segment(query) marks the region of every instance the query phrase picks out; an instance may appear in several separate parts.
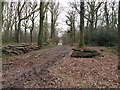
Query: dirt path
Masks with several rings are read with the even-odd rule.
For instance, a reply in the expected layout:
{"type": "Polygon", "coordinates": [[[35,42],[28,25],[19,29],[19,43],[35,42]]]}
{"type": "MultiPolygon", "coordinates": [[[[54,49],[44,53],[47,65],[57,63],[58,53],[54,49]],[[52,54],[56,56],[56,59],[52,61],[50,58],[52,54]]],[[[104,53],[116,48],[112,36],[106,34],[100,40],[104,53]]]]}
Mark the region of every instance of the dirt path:
{"type": "Polygon", "coordinates": [[[82,88],[80,87],[85,88],[91,87],[92,88],[96,87],[113,88],[117,88],[118,86],[117,66],[117,55],[113,54],[110,50],[106,48],[102,48],[103,50],[104,51],[100,51],[102,47],[98,47],[94,48],[101,52],[103,54],[99,57],[91,58],[74,58],[70,57],[72,51],[70,46],[57,46],[51,49],[52,50],[47,51],[37,54],[32,55],[23,59],[16,60],[12,63],[7,65],[8,64],[4,64],[3,67],[3,87],[8,87],[27,88],[51,88],[49,87],[56,88],[82,88]]]}
{"type": "Polygon", "coordinates": [[[37,86],[41,87],[45,87],[50,80],[54,78],[47,69],[52,66],[60,63],[62,59],[63,58],[67,55],[70,50],[70,47],[64,46],[58,46],[49,51],[31,56],[25,59],[15,61],[15,62],[9,65],[3,65],[3,79],[4,79],[3,83],[3,87],[27,87],[32,88],[37,86]]]}

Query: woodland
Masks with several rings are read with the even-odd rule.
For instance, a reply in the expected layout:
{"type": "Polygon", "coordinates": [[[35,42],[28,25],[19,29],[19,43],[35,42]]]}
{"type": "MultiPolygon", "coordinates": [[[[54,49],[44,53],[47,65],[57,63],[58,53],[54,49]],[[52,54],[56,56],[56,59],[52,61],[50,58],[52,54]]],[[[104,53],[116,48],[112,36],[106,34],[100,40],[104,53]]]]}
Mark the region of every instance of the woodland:
{"type": "Polygon", "coordinates": [[[107,0],[102,1],[96,0],[68,0],[66,8],[63,4],[65,3],[60,3],[60,0],[18,0],[16,1],[12,0],[7,1],[0,1],[0,13],[1,11],[0,18],[0,56],[2,63],[2,70],[1,68],[2,76],[2,84],[3,90],[7,88],[68,88],[119,88],[120,80],[119,81],[120,60],[119,62],[120,56],[120,22],[120,0],[111,0],[107,1],[107,0]]]}

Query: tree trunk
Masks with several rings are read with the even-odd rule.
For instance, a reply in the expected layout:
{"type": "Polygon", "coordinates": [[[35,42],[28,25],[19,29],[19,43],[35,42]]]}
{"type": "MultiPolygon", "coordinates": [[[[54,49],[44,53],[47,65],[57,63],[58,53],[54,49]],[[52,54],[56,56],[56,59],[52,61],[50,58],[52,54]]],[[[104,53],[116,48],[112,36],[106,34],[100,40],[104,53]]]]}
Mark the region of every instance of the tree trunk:
{"type": "Polygon", "coordinates": [[[94,0],[91,5],[91,17],[90,24],[90,28],[91,34],[94,30],[94,0]]]}
{"type": "Polygon", "coordinates": [[[80,38],[79,47],[84,47],[84,11],[85,13],[84,8],[84,0],[83,1],[82,3],[81,1],[80,10],[81,8],[80,13],[80,38]]]}
{"type": "Polygon", "coordinates": [[[96,15],[95,26],[95,31],[97,29],[97,25],[98,19],[98,14],[97,16],[98,11],[96,11],[96,15]]]}
{"type": "Polygon", "coordinates": [[[32,30],[30,30],[30,44],[32,44],[32,30]]]}
{"type": "Polygon", "coordinates": [[[20,35],[21,23],[21,19],[20,21],[21,17],[21,12],[19,11],[20,7],[20,2],[18,2],[18,24],[17,35],[15,36],[17,36],[16,40],[17,38],[17,43],[21,42],[20,41],[20,35]]]}
{"type": "Polygon", "coordinates": [[[75,31],[76,33],[75,24],[75,19],[73,22],[73,26],[74,36],[73,34],[74,38],[74,44],[76,42],[75,39],[75,31]]]}
{"type": "Polygon", "coordinates": [[[48,20],[47,22],[48,18],[47,13],[46,11],[46,15],[45,28],[45,32],[44,32],[45,34],[44,37],[45,35],[44,39],[46,43],[47,42],[48,36],[48,20]]]}
{"type": "Polygon", "coordinates": [[[14,24],[15,30],[14,36],[15,40],[14,38],[15,42],[17,42],[17,30],[18,32],[17,27],[17,17],[15,13],[15,26],[14,24]]]}
{"type": "MultiPolygon", "coordinates": [[[[73,28],[74,30],[73,25],[73,21],[72,21],[70,26],[71,36],[71,40],[72,46],[74,43],[74,32],[73,28]]],[[[72,18],[71,17],[71,19],[72,19],[72,18]]]]}
{"type": "Polygon", "coordinates": [[[25,24],[25,44],[27,40],[27,29],[26,31],[27,28],[25,24]]]}
{"type": "Polygon", "coordinates": [[[53,39],[51,40],[54,45],[56,40],[56,38],[55,40],[56,34],[56,22],[58,18],[59,14],[59,3],[54,2],[54,0],[51,0],[50,8],[51,16],[51,34],[50,39],[53,39]]]}
{"type": "Polygon", "coordinates": [[[10,11],[9,15],[10,13],[9,20],[9,29],[10,27],[9,39],[11,42],[12,38],[12,28],[13,24],[12,17],[12,9],[13,11],[12,1],[10,4],[10,11]]]}
{"type": "MultiPolygon", "coordinates": [[[[24,37],[25,39],[25,44],[27,41],[27,24],[28,20],[25,20],[25,31],[24,29],[25,33],[24,37]]],[[[25,13],[27,17],[27,5],[26,4],[25,11],[26,13],[25,13]]]]}
{"type": "Polygon", "coordinates": [[[13,41],[13,24],[15,23],[12,23],[10,27],[10,41],[13,41]]]}
{"type": "Polygon", "coordinates": [[[43,41],[43,26],[44,14],[44,2],[40,1],[40,22],[39,29],[38,42],[39,47],[42,47],[43,41]]]}
{"type": "Polygon", "coordinates": [[[118,18],[118,50],[120,54],[120,0],[119,1],[119,5],[118,18]]]}
{"type": "Polygon", "coordinates": [[[53,27],[54,29],[53,22],[54,22],[53,19],[53,13],[51,13],[51,34],[50,38],[52,39],[53,35],[53,27]]]}
{"type": "Polygon", "coordinates": [[[105,13],[106,24],[106,28],[108,31],[109,27],[109,15],[107,6],[107,2],[105,2],[105,9],[104,7],[105,13]]]}
{"type": "Polygon", "coordinates": [[[50,40],[51,38],[53,43],[54,42],[55,36],[54,37],[55,32],[54,27],[55,29],[54,24],[54,20],[53,11],[51,14],[51,33],[50,40]]]}
{"type": "Polygon", "coordinates": [[[7,24],[6,25],[5,38],[6,42],[9,42],[10,40],[10,32],[11,20],[11,9],[10,11],[11,7],[10,9],[8,5],[7,6],[7,16],[6,14],[7,18],[6,22],[7,24]]]}
{"type": "Polygon", "coordinates": [[[30,42],[31,44],[33,42],[32,38],[33,40],[33,35],[34,23],[34,15],[33,13],[32,23],[32,27],[30,31],[30,42]]]}
{"type": "MultiPolygon", "coordinates": [[[[119,5],[118,18],[118,70],[120,70],[120,0],[119,1],[119,5]]],[[[118,77],[120,75],[119,73],[118,77]]]]}
{"type": "MultiPolygon", "coordinates": [[[[21,24],[21,20],[19,19],[18,23],[17,36],[17,43],[20,43],[20,34],[21,24]]],[[[20,17],[19,16],[19,18],[20,18],[20,17]]]]}
{"type": "MultiPolygon", "coordinates": [[[[1,0],[0,2],[0,13],[1,11],[0,18],[0,46],[2,46],[2,22],[3,10],[3,5],[1,0]]],[[[0,56],[2,57],[1,54],[0,56]]]]}

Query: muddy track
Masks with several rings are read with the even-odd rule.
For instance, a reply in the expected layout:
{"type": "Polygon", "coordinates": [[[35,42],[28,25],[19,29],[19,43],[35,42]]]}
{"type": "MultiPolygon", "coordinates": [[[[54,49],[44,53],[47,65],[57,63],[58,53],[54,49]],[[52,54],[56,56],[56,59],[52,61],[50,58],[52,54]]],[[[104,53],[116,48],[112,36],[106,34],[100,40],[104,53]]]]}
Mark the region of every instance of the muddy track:
{"type": "Polygon", "coordinates": [[[59,64],[62,63],[63,58],[68,55],[68,53],[71,49],[70,47],[66,46],[58,46],[48,51],[41,53],[29,56],[29,57],[22,59],[16,60],[12,63],[7,65],[8,64],[3,65],[3,78],[2,85],[3,83],[3,88],[9,87],[16,88],[37,88],[37,87],[39,88],[50,87],[54,85],[59,86],[60,88],[62,80],[61,82],[59,79],[52,75],[52,74],[48,69],[48,68],[59,64]]]}

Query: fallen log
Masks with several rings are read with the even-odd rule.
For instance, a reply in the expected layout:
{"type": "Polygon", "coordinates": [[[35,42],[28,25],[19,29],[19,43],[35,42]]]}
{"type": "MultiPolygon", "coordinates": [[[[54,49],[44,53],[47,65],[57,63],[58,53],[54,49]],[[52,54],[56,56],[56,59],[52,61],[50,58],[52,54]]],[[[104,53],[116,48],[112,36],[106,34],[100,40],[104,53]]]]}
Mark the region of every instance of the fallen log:
{"type": "Polygon", "coordinates": [[[79,51],[88,52],[98,52],[96,50],[85,48],[81,49],[81,48],[76,49],[78,48],[74,48],[71,50],[75,51],[79,51]]]}
{"type": "Polygon", "coordinates": [[[15,55],[20,55],[20,53],[16,51],[12,51],[11,53],[15,55]]]}
{"type": "Polygon", "coordinates": [[[73,51],[71,57],[80,58],[92,58],[99,55],[101,54],[95,50],[89,49],[72,49],[73,51]]]}

